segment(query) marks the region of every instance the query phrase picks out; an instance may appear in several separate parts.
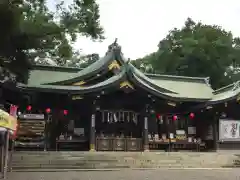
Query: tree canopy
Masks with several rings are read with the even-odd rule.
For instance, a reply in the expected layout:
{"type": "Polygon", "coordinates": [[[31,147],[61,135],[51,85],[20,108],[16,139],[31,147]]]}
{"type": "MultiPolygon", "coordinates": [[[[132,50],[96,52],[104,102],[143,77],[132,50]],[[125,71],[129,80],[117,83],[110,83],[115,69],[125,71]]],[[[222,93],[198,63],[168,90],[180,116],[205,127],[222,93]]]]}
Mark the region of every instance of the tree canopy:
{"type": "Polygon", "coordinates": [[[1,63],[10,63],[9,68],[17,74],[22,72],[24,68],[27,68],[29,64],[29,60],[32,61],[37,57],[45,58],[46,57],[53,59],[58,65],[66,64],[67,59],[71,59],[74,52],[72,46],[72,45],[76,40],[79,35],[91,37],[92,39],[99,40],[104,38],[103,34],[104,32],[99,20],[100,17],[99,12],[99,7],[95,0],[73,0],[72,4],[66,6],[63,1],[56,5],[56,12],[51,12],[47,6],[46,0],[1,0],[0,5],[0,22],[2,25],[0,31],[1,35],[0,42],[0,51],[1,63]]]}
{"type": "Polygon", "coordinates": [[[196,23],[192,19],[188,18],[184,25],[181,29],[175,28],[169,32],[169,33],[158,45],[158,51],[144,57],[133,62],[139,69],[143,68],[146,71],[152,73],[161,73],[175,75],[206,77],[210,77],[210,81],[213,88],[218,88],[224,85],[231,83],[232,77],[226,74],[230,67],[235,67],[240,62],[240,39],[233,37],[232,33],[227,31],[216,25],[205,25],[200,22],[196,23]]]}

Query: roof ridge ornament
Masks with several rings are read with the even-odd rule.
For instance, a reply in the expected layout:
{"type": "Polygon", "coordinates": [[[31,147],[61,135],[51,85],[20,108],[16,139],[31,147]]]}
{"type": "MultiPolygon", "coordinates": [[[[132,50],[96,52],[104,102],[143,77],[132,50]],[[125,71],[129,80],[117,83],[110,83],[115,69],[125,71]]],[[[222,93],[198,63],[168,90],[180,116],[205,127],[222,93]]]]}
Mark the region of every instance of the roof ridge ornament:
{"type": "Polygon", "coordinates": [[[115,40],[113,44],[117,44],[117,42],[118,38],[115,38],[115,40]]]}
{"type": "Polygon", "coordinates": [[[207,85],[211,87],[210,80],[209,76],[208,78],[207,76],[204,80],[207,85]]]}
{"type": "Polygon", "coordinates": [[[119,50],[121,53],[121,47],[117,42],[118,38],[115,38],[114,42],[108,46],[108,52],[107,53],[113,50],[119,50]]]}
{"type": "Polygon", "coordinates": [[[236,81],[232,90],[233,91],[234,91],[240,87],[240,81],[237,81],[237,83],[236,81]]]}

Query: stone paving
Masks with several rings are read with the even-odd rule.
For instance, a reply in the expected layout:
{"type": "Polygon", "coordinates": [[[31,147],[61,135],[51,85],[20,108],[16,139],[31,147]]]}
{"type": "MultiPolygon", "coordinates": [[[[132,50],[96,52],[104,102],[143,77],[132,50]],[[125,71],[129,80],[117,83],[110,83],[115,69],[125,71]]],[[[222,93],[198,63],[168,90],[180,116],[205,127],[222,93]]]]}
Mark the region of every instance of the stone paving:
{"type": "Polygon", "coordinates": [[[194,170],[172,170],[162,169],[160,170],[131,170],[109,171],[91,171],[69,172],[49,172],[45,173],[35,172],[25,172],[20,173],[16,172],[8,174],[8,180],[149,180],[147,179],[154,180],[240,180],[240,169],[232,169],[206,170],[202,169],[194,170]]]}

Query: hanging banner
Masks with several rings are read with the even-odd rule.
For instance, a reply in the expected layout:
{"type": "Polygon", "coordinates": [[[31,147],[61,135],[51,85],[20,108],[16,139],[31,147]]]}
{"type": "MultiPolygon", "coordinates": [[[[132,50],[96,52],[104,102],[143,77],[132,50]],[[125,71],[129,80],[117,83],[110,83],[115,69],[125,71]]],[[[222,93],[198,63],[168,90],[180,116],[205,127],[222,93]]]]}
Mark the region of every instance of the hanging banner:
{"type": "Polygon", "coordinates": [[[15,131],[17,128],[17,119],[6,112],[0,109],[0,127],[5,128],[9,130],[15,131]]]}
{"type": "Polygon", "coordinates": [[[224,119],[220,119],[219,122],[219,140],[222,141],[240,141],[240,120],[234,120],[224,119]]]}

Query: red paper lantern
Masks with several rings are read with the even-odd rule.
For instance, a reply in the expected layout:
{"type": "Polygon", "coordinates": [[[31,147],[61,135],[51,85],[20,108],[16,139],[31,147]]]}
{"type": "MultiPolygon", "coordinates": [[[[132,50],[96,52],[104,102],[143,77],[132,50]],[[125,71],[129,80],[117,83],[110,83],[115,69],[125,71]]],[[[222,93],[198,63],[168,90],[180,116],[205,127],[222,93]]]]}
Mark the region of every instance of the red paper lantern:
{"type": "Polygon", "coordinates": [[[174,121],[178,119],[177,115],[174,115],[173,118],[174,121]]]}
{"type": "Polygon", "coordinates": [[[68,114],[68,110],[63,110],[63,114],[66,115],[68,114]]]}
{"type": "Polygon", "coordinates": [[[27,107],[27,111],[31,111],[32,107],[33,106],[29,105],[27,107]]]}
{"type": "Polygon", "coordinates": [[[49,109],[48,107],[46,110],[46,113],[50,113],[51,111],[50,107],[49,109]]]}
{"type": "Polygon", "coordinates": [[[189,115],[192,120],[195,116],[195,114],[194,113],[190,113],[190,115],[189,115]]]}
{"type": "Polygon", "coordinates": [[[156,115],[157,119],[160,119],[162,117],[160,116],[162,115],[158,114],[156,115]]]}

